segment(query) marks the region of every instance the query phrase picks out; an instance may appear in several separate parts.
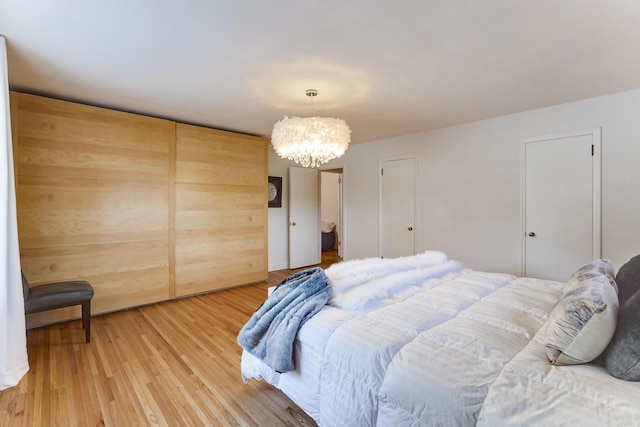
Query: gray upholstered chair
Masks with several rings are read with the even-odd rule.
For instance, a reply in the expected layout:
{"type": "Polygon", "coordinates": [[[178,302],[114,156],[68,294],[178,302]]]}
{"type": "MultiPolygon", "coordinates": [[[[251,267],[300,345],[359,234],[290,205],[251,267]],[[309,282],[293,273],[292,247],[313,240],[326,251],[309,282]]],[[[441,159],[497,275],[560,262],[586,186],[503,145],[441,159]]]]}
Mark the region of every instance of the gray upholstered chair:
{"type": "Polygon", "coordinates": [[[86,343],[90,342],[90,330],[91,300],[94,294],[94,290],[88,281],[69,281],[45,284],[36,286],[31,288],[23,272],[22,274],[22,280],[25,305],[25,313],[28,314],[56,309],[66,307],[78,305],[82,305],[82,323],[85,330],[86,338],[86,343]]]}

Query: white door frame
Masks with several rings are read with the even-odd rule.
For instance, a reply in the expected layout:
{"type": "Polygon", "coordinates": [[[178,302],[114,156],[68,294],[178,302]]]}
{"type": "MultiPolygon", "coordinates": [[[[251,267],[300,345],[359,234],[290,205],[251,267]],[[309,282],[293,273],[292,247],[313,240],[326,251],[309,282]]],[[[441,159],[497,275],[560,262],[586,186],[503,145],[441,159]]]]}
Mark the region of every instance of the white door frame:
{"type": "Polygon", "coordinates": [[[378,193],[379,201],[378,222],[379,226],[378,233],[378,257],[382,257],[383,252],[382,231],[382,181],[382,175],[381,171],[383,167],[383,163],[388,161],[403,160],[413,160],[414,164],[414,222],[413,226],[414,230],[414,255],[419,245],[419,237],[418,230],[420,229],[419,225],[418,206],[418,197],[419,191],[418,187],[419,179],[419,168],[418,155],[416,154],[408,154],[402,155],[381,158],[379,161],[378,175],[379,181],[379,188],[378,193]]]}
{"type": "Polygon", "coordinates": [[[549,140],[591,135],[593,147],[592,166],[592,217],[593,221],[592,226],[592,258],[597,259],[601,258],[601,128],[592,128],[590,129],[580,130],[536,137],[524,138],[520,139],[520,184],[521,206],[520,210],[521,214],[520,224],[521,258],[520,276],[525,275],[526,265],[526,144],[549,140]]]}

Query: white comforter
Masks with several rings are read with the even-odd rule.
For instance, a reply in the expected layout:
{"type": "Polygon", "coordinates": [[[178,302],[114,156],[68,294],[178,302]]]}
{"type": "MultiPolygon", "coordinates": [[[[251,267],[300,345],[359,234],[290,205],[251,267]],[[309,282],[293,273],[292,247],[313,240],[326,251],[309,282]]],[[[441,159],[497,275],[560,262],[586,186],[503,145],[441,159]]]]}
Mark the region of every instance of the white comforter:
{"type": "Polygon", "coordinates": [[[347,284],[345,277],[353,279],[349,285],[335,287],[340,291],[357,292],[356,288],[375,281],[388,284],[386,290],[374,289],[375,298],[367,298],[364,305],[353,304],[356,299],[337,297],[333,303],[344,302],[342,308],[328,306],[305,324],[299,333],[296,347],[297,371],[279,375],[248,354],[243,354],[242,371],[244,379],[263,378],[281,389],[322,426],[386,426],[419,425],[439,426],[560,425],[637,425],[640,419],[640,386],[615,379],[596,366],[551,367],[547,360],[538,335],[562,290],[562,283],[465,270],[436,253],[422,259],[422,273],[409,272],[415,268],[405,266],[387,273],[401,277],[415,276],[415,281],[407,280],[399,287],[383,279],[386,273],[373,274],[365,280],[355,280],[351,274],[337,275],[348,270],[344,265],[326,275],[347,284]]]}

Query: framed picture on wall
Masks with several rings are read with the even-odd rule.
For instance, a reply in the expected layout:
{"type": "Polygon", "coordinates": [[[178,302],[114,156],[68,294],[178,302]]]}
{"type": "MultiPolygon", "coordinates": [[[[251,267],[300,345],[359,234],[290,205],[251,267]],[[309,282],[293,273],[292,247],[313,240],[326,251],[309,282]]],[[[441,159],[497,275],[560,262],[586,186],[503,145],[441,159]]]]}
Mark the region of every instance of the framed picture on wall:
{"type": "Polygon", "coordinates": [[[268,176],[268,207],[282,207],[282,177],[268,176]]]}

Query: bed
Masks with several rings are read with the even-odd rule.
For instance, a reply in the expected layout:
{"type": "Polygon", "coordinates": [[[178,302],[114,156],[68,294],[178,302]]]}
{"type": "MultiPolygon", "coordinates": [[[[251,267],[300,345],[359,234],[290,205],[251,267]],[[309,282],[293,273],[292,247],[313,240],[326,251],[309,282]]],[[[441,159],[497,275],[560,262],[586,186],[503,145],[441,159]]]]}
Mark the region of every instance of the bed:
{"type": "Polygon", "coordinates": [[[243,380],[264,380],[278,387],[321,426],[389,426],[418,425],[441,426],[542,426],[546,425],[615,426],[640,425],[639,341],[632,341],[638,336],[640,305],[640,258],[614,276],[611,266],[599,260],[579,270],[565,283],[469,270],[439,252],[426,252],[417,256],[390,260],[373,259],[342,262],[324,270],[332,289],[331,299],[298,329],[292,349],[295,368],[287,372],[278,372],[245,349],[242,355],[241,367],[243,380]],[[586,295],[589,301],[576,312],[565,309],[586,295]],[[578,330],[567,335],[567,322],[578,330]],[[610,375],[614,370],[623,380],[610,375]],[[576,327],[575,316],[582,316],[576,327]]]}

